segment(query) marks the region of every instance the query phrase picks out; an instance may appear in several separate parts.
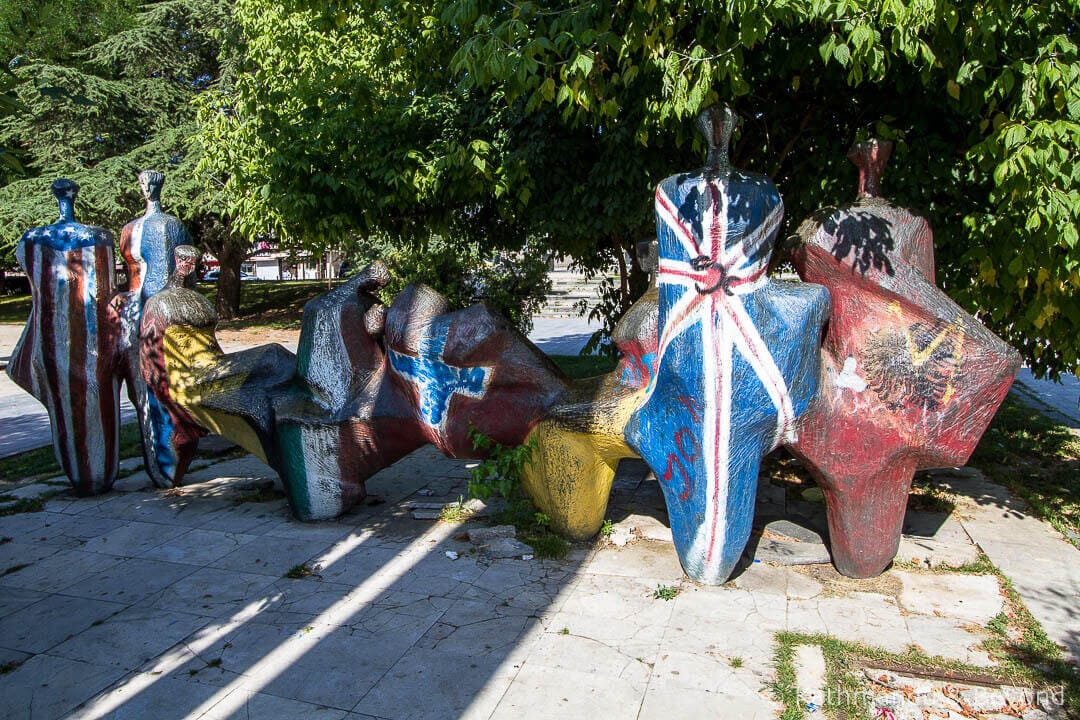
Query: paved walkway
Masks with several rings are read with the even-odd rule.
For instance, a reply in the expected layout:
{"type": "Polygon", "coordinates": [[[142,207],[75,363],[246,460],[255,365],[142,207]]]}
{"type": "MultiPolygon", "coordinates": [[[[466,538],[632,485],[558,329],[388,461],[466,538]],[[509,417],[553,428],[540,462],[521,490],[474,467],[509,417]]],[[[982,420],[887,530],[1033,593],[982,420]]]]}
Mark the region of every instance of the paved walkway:
{"type": "Polygon", "coordinates": [[[1080,431],[1080,383],[1075,375],[1064,375],[1059,384],[1045,380],[1036,380],[1026,366],[1021,371],[1014,385],[1013,394],[1025,402],[1043,411],[1053,419],[1066,425],[1076,431],[1080,431]]]}
{"type": "MultiPolygon", "coordinates": [[[[631,462],[619,473],[609,514],[615,523],[611,540],[577,546],[565,560],[492,559],[462,538],[460,523],[413,520],[411,502],[451,502],[464,492],[469,465],[424,448],[370,480],[368,489],[382,500],[331,522],[304,525],[290,520],[283,500],[252,502],[251,489],[274,474],[250,457],[202,467],[182,491],[153,492],[142,472],[123,478],[111,495],[86,499],[61,497],[48,501],[45,512],[0,517],[0,664],[0,714],[7,718],[207,718],[653,718],[692,717],[773,718],[781,708],[771,694],[776,632],[823,633],[901,653],[911,643],[935,655],[979,665],[993,664],[978,644],[988,635],[984,627],[1003,607],[996,578],[901,569],[864,582],[839,577],[828,565],[776,565],[778,544],[805,545],[767,531],[734,581],[723,587],[700,587],[684,579],[665,527],[659,486],[631,462]],[[314,573],[290,580],[289,570],[304,563],[314,573]],[[671,601],[655,596],[660,585],[678,591],[671,601]]],[[[924,534],[906,539],[908,550],[923,554],[916,543],[968,544],[935,518],[914,515],[924,534]]],[[[759,495],[759,514],[766,516],[782,501],[783,489],[765,482],[759,495]]],[[[799,534],[811,532],[816,520],[806,517],[799,534]]]]}

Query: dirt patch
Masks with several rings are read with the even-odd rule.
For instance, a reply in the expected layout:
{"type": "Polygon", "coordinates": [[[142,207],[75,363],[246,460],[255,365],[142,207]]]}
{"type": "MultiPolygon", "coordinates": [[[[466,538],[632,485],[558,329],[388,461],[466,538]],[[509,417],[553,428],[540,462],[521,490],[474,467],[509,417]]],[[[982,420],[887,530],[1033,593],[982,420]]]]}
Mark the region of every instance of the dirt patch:
{"type": "Polygon", "coordinates": [[[288,346],[295,346],[299,339],[299,330],[281,329],[270,327],[253,326],[237,329],[218,329],[216,333],[217,339],[227,353],[241,347],[249,347],[272,343],[277,343],[288,346]]]}

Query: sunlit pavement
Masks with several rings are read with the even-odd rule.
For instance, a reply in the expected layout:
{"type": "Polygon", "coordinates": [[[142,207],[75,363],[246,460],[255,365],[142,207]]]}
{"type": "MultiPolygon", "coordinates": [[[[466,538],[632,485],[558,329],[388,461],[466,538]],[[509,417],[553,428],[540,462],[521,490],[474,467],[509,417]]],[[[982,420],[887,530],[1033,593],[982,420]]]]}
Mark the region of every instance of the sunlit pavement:
{"type": "MultiPolygon", "coordinates": [[[[7,718],[496,718],[773,717],[780,708],[771,696],[776,631],[823,632],[899,652],[914,643],[929,653],[985,665],[992,661],[979,647],[985,623],[1002,609],[995,577],[891,572],[879,579],[859,582],[838,578],[828,565],[784,566],[777,559],[820,562],[824,548],[808,537],[781,548],[771,532],[750,542],[759,563],[748,559],[733,582],[721,588],[698,586],[684,579],[672,546],[658,485],[639,462],[623,463],[608,514],[615,524],[611,539],[575,547],[565,560],[488,559],[462,537],[460,522],[413,520],[409,502],[453,502],[466,492],[468,466],[425,447],[372,479],[367,489],[382,502],[364,506],[335,522],[303,524],[290,519],[285,500],[255,493],[274,473],[251,457],[221,461],[195,471],[182,491],[153,491],[142,471],[123,479],[110,495],[85,499],[62,496],[47,501],[45,511],[0,518],[0,666],[0,716],[7,718]],[[310,577],[286,578],[297,565],[312,569],[310,577]],[[673,600],[656,597],[660,585],[678,590],[673,600]]],[[[911,513],[901,555],[916,562],[964,562],[974,557],[978,528],[935,513],[911,513]]],[[[786,499],[783,488],[764,481],[759,494],[758,518],[787,517],[809,535],[822,523],[821,504],[786,499]]],[[[973,488],[967,518],[986,516],[988,537],[1001,534],[1001,502],[987,495],[987,482],[963,472],[944,478],[960,495],[973,488]]],[[[1042,523],[1020,528],[1034,542],[1042,523]]],[[[1009,511],[1008,518],[1024,523],[1022,513],[1009,511]]]]}

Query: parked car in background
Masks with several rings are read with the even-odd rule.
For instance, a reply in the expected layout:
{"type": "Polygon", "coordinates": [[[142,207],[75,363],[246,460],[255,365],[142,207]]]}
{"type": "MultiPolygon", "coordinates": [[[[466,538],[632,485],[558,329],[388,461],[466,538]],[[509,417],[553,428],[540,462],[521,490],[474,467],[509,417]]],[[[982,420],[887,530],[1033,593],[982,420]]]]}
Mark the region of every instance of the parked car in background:
{"type": "MultiPolygon", "coordinates": [[[[216,269],[208,272],[202,277],[202,280],[208,282],[215,282],[219,279],[220,271],[216,269]]],[[[254,275],[241,271],[240,276],[240,281],[254,281],[259,279],[254,275]]]]}

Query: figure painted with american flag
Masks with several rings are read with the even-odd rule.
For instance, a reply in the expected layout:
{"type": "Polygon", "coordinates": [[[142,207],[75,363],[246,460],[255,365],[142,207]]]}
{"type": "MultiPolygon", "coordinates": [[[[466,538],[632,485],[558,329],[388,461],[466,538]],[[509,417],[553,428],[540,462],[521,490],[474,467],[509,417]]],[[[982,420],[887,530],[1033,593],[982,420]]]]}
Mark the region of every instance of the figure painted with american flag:
{"type": "Polygon", "coordinates": [[[20,240],[15,254],[30,283],[32,295],[31,312],[7,370],[14,382],[38,399],[48,410],[55,454],[78,494],[87,495],[108,492],[116,478],[118,466],[120,414],[119,381],[114,374],[117,318],[110,302],[113,292],[113,238],[107,230],[75,221],[74,204],[79,188],[73,180],[57,179],[51,186],[61,214],[55,223],[27,231],[20,240]]]}
{"type": "Polygon", "coordinates": [[[659,243],[659,342],[656,370],[645,401],[627,424],[626,441],[651,465],[662,485],[676,547],[685,572],[696,581],[718,585],[728,578],[744,550],[752,525],[759,466],[762,456],[796,435],[796,421],[816,393],[821,329],[828,315],[829,294],[822,286],[770,280],[766,272],[784,207],[770,178],[732,169],[727,156],[728,142],[737,118],[729,108],[709,108],[698,120],[710,146],[706,168],[666,179],[656,189],[657,232],[659,243]]]}

